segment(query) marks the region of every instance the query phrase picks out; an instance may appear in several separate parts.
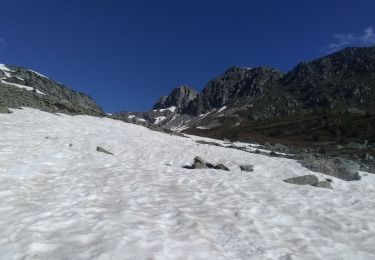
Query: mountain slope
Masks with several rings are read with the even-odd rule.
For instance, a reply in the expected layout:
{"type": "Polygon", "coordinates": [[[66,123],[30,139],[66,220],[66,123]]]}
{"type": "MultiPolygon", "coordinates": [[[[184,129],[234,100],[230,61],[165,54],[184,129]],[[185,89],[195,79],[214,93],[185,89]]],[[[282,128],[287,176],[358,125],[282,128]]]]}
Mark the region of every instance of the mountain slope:
{"type": "MultiPolygon", "coordinates": [[[[375,255],[375,227],[372,222],[375,211],[375,175],[361,173],[362,179],[356,182],[347,182],[332,177],[333,190],[306,186],[298,186],[282,182],[283,179],[312,173],[293,160],[272,157],[221,147],[196,143],[196,137],[185,138],[158,133],[139,126],[105,118],[82,116],[56,115],[28,108],[8,114],[0,114],[0,213],[0,256],[5,259],[239,259],[373,259],[375,255]],[[224,163],[231,171],[208,169],[189,170],[180,167],[191,163],[197,154],[213,163],[224,163]],[[254,171],[250,173],[239,171],[240,164],[254,164],[254,171]],[[95,151],[98,145],[115,154],[109,155],[95,151]]],[[[325,175],[313,173],[323,180],[325,175]]]]}
{"type": "Polygon", "coordinates": [[[7,107],[20,107],[24,106],[37,108],[52,112],[60,112],[72,114],[104,115],[102,110],[88,95],[72,90],[61,84],[50,79],[45,76],[31,70],[18,67],[0,64],[0,106],[7,107]]]}

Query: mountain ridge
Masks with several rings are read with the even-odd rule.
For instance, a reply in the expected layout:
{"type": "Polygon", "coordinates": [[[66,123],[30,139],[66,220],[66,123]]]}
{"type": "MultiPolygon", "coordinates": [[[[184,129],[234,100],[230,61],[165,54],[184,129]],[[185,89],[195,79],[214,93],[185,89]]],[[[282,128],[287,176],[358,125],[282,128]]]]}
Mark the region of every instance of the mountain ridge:
{"type": "Polygon", "coordinates": [[[102,109],[89,95],[76,91],[41,74],[32,70],[11,65],[0,64],[0,107],[16,108],[24,106],[37,108],[51,112],[59,112],[71,114],[84,114],[100,116],[105,115],[102,109]]]}

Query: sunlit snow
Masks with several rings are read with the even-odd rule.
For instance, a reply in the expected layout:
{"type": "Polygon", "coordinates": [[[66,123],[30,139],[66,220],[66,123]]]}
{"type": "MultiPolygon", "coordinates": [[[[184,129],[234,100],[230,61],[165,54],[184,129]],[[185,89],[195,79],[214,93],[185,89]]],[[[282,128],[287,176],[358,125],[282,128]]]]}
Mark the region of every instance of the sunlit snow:
{"type": "MultiPolygon", "coordinates": [[[[232,149],[196,143],[197,137],[179,137],[152,131],[144,127],[110,119],[81,116],[56,115],[32,109],[14,110],[13,114],[0,114],[0,259],[375,259],[375,175],[362,173],[362,180],[357,182],[346,182],[333,178],[333,189],[322,189],[309,186],[298,186],[282,182],[284,178],[312,173],[292,160],[265,156],[232,149]],[[212,163],[222,163],[230,168],[230,172],[211,169],[191,170],[180,167],[191,163],[197,154],[212,163]],[[240,172],[239,164],[254,164],[254,172],[240,172]],[[109,155],[95,151],[98,145],[115,154],[109,155]]],[[[321,180],[326,176],[316,174],[321,180]]]]}
{"type": "MultiPolygon", "coordinates": [[[[35,88],[19,84],[7,82],[3,80],[0,79],[0,82],[5,85],[9,86],[13,86],[18,88],[25,89],[29,91],[33,91],[34,89],[35,88]]],[[[36,93],[44,95],[46,94],[36,89],[36,93]]]]}

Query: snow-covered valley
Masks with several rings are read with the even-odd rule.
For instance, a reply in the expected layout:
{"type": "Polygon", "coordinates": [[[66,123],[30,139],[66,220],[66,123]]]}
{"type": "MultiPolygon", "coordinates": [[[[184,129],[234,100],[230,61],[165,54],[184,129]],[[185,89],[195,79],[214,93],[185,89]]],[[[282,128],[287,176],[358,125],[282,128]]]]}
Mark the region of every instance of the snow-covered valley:
{"type": "MultiPolygon", "coordinates": [[[[355,182],[347,182],[333,177],[332,189],[324,189],[308,186],[299,186],[286,183],[282,179],[312,173],[294,160],[270,157],[232,149],[195,143],[200,137],[185,138],[152,131],[144,127],[106,118],[45,113],[34,109],[26,108],[21,110],[13,110],[13,114],[0,114],[0,259],[284,259],[375,259],[375,175],[361,172],[362,180],[355,182]],[[191,164],[195,156],[200,156],[211,162],[225,164],[232,171],[224,171],[212,169],[185,169],[181,166],[191,164]],[[239,164],[254,164],[254,172],[244,172],[239,170],[239,164]],[[95,151],[98,145],[115,154],[109,155],[95,151]]],[[[327,177],[318,173],[313,173],[321,179],[327,177]]]]}

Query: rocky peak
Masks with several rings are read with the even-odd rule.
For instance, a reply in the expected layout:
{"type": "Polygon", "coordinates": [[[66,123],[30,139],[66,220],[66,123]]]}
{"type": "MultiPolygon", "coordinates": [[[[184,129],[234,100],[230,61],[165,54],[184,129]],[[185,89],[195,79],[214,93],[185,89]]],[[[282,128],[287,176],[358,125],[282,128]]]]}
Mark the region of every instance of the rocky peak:
{"type": "Polygon", "coordinates": [[[300,81],[324,80],[335,78],[347,78],[356,75],[366,73],[375,76],[375,47],[364,47],[360,48],[347,48],[327,56],[315,60],[310,62],[304,62],[299,64],[285,76],[285,81],[289,83],[295,81],[300,81]]]}
{"type": "Polygon", "coordinates": [[[366,47],[364,48],[347,48],[335,53],[307,63],[301,63],[288,73],[283,80],[283,85],[289,89],[289,93],[293,93],[307,109],[331,109],[336,108],[342,110],[349,108],[358,108],[368,110],[373,105],[375,89],[375,47],[366,47]]]}
{"type": "Polygon", "coordinates": [[[197,115],[204,113],[216,108],[219,108],[226,105],[233,105],[237,103],[247,102],[264,94],[263,93],[277,84],[278,80],[282,78],[284,74],[272,68],[260,67],[251,69],[249,68],[231,67],[223,73],[223,74],[209,82],[198,98],[191,102],[184,112],[188,114],[197,115]]]}
{"type": "Polygon", "coordinates": [[[174,106],[179,111],[186,107],[188,104],[198,96],[198,92],[190,87],[185,85],[183,85],[172,90],[170,94],[167,96],[162,96],[158,101],[153,107],[153,109],[163,109],[174,106]]]}

